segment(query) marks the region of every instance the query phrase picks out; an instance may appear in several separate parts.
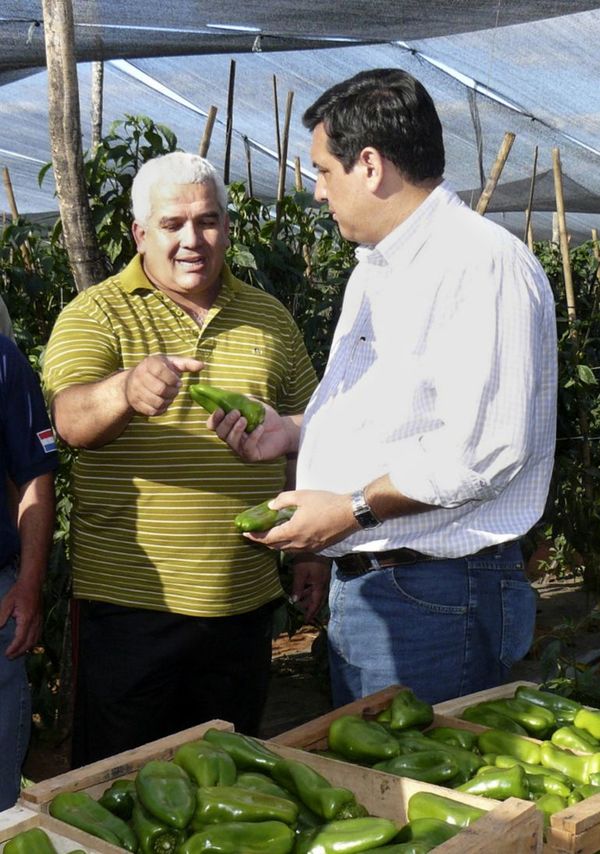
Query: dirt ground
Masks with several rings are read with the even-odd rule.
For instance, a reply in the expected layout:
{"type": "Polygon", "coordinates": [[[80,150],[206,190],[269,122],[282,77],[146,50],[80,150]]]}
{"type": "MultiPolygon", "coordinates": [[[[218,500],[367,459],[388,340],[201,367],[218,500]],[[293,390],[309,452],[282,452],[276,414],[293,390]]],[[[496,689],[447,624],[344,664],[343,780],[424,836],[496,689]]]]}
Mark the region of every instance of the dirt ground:
{"type": "MultiPolygon", "coordinates": [[[[316,629],[305,627],[292,638],[283,635],[274,641],[271,686],[260,735],[265,739],[299,725],[329,711],[331,707],[326,678],[318,660],[324,653],[322,639],[316,629]]],[[[507,681],[523,680],[541,681],[540,653],[555,631],[561,625],[576,625],[591,612],[597,601],[584,591],[580,580],[555,578],[545,575],[533,583],[538,595],[538,611],[536,625],[536,641],[529,655],[514,667],[507,681]]],[[[25,776],[37,782],[68,770],[68,742],[52,746],[35,741],[30,749],[24,769],[25,776]]],[[[591,629],[584,625],[573,639],[576,657],[582,660],[600,657],[600,630],[600,618],[591,629]]]]}

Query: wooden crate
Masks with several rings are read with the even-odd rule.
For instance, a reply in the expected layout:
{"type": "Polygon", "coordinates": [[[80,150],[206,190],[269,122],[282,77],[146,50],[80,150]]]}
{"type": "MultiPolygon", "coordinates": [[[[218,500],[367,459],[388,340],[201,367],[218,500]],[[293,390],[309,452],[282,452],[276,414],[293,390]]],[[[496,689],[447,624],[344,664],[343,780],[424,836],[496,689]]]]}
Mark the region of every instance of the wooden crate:
{"type": "MultiPolygon", "coordinates": [[[[400,828],[407,821],[407,807],[410,797],[418,791],[429,791],[479,807],[487,812],[479,821],[436,849],[436,854],[477,854],[484,851],[493,851],[497,854],[527,854],[541,851],[541,816],[533,804],[513,799],[502,803],[453,791],[324,757],[273,742],[263,741],[265,745],[283,757],[297,760],[311,766],[333,784],[350,788],[371,814],[394,820],[400,828]]],[[[84,791],[97,798],[113,780],[120,778],[133,777],[140,766],[150,759],[171,757],[179,745],[200,738],[210,726],[233,730],[232,725],[219,721],[213,721],[161,740],[39,783],[23,791],[21,799],[43,814],[47,813],[49,802],[58,793],[64,791],[84,791]]],[[[115,854],[116,849],[111,845],[100,854],[115,854]]]]}
{"type": "Polygon", "coordinates": [[[465,708],[478,703],[496,699],[503,699],[513,697],[518,686],[523,685],[534,688],[539,688],[537,683],[526,681],[516,681],[460,697],[439,703],[434,705],[434,711],[440,714],[456,716],[460,715],[465,708]]]}
{"type": "Polygon", "coordinates": [[[49,815],[18,806],[0,813],[0,853],[4,850],[4,844],[20,832],[35,828],[43,829],[49,836],[58,854],[66,854],[76,849],[82,849],[90,854],[123,854],[123,849],[106,842],[80,830],[56,820],[49,815]]]}
{"type": "Polygon", "coordinates": [[[62,792],[86,790],[96,798],[117,778],[132,778],[140,767],[152,759],[170,760],[179,746],[184,743],[200,739],[208,729],[212,727],[229,731],[234,729],[233,724],[219,720],[213,720],[180,732],[62,774],[23,789],[20,795],[20,801],[24,806],[47,812],[48,805],[54,796],[62,792]]]}

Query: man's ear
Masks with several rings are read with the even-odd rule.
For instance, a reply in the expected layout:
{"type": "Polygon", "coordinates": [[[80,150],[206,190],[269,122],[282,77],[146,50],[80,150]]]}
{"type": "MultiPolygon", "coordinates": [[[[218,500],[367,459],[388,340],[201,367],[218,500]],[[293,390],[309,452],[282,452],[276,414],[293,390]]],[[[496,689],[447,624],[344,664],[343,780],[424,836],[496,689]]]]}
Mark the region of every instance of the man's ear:
{"type": "Polygon", "coordinates": [[[132,232],[138,253],[142,254],[146,234],[146,230],[141,224],[134,220],[132,224],[132,232]]]}
{"type": "Polygon", "coordinates": [[[359,155],[358,161],[363,171],[364,176],[372,190],[377,190],[383,178],[384,167],[383,158],[377,149],[370,146],[363,148],[359,155]]]}

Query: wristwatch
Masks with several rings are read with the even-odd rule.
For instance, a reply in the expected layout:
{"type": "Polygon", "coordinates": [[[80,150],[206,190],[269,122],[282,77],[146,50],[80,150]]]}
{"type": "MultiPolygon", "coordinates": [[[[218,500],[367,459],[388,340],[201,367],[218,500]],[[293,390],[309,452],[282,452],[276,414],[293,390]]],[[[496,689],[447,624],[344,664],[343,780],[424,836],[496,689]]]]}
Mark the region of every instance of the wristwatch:
{"type": "Polygon", "coordinates": [[[376,527],[383,523],[379,520],[373,512],[366,499],[364,488],[354,492],[351,497],[353,515],[363,529],[368,529],[376,527]]]}

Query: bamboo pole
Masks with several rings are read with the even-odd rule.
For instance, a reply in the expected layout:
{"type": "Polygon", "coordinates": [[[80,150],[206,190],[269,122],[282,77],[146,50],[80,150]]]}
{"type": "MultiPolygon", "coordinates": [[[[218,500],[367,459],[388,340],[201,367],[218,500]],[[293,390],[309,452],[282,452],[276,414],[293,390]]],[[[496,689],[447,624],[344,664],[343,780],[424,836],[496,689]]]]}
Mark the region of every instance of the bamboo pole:
{"type": "Polygon", "coordinates": [[[528,243],[530,250],[533,250],[533,238],[531,226],[531,217],[533,205],[533,201],[537,172],[538,146],[535,146],[532,174],[528,204],[526,210],[526,217],[524,235],[523,241],[528,243]]]}
{"type": "MultiPolygon", "coordinates": [[[[570,327],[571,351],[571,362],[576,369],[578,363],[578,350],[579,342],[576,324],[577,318],[576,304],[569,251],[569,245],[565,212],[560,154],[559,148],[552,148],[553,169],[559,236],[559,243],[562,261],[567,307],[567,314],[570,327]]],[[[582,437],[581,455],[584,468],[582,478],[585,494],[589,500],[593,500],[593,486],[590,473],[591,467],[591,452],[589,438],[589,421],[587,412],[580,401],[578,401],[578,415],[580,430],[582,437]]]]}
{"type": "Polygon", "coordinates": [[[274,74],[272,79],[273,85],[274,110],[276,137],[276,146],[278,161],[280,165],[282,156],[281,145],[281,139],[279,115],[279,109],[277,85],[277,78],[274,74]]]}
{"type": "Polygon", "coordinates": [[[509,154],[516,135],[510,132],[506,132],[494,164],[483,191],[478,201],[476,208],[476,212],[482,215],[486,212],[493,193],[500,177],[509,154]]]}
{"type": "Polygon", "coordinates": [[[303,191],[303,184],[301,168],[301,162],[299,157],[295,157],[294,161],[295,173],[295,189],[300,192],[303,191]]]}
{"type": "Polygon", "coordinates": [[[95,60],[92,64],[92,80],[91,103],[91,148],[94,153],[99,145],[102,136],[103,96],[104,68],[104,62],[95,60]]]}
{"type": "Polygon", "coordinates": [[[251,199],[253,196],[252,166],[251,150],[248,138],[247,136],[244,136],[244,142],[246,158],[247,176],[247,194],[251,199]]]}
{"type": "Polygon", "coordinates": [[[573,325],[577,318],[572,274],[570,262],[568,233],[566,223],[560,155],[559,148],[552,148],[554,183],[556,200],[559,240],[567,301],[567,312],[570,321],[573,325]]]}
{"type": "Polygon", "coordinates": [[[217,114],[217,106],[212,105],[209,110],[203,134],[199,148],[199,155],[204,158],[207,156],[209,149],[214,125],[217,114]]]}
{"type": "Polygon", "coordinates": [[[277,201],[281,202],[285,194],[285,183],[287,163],[287,157],[289,138],[289,132],[294,94],[293,92],[288,92],[282,141],[281,156],[279,166],[278,186],[277,195],[277,201]]]}
{"type": "MultiPolygon", "coordinates": [[[[18,222],[19,214],[8,168],[4,166],[3,171],[3,182],[9,205],[13,222],[18,222]]],[[[25,269],[29,271],[33,270],[34,266],[32,262],[31,253],[26,240],[20,247],[20,251],[22,256],[25,269]]]]}
{"type": "Polygon", "coordinates": [[[233,126],[233,108],[235,81],[235,74],[236,64],[235,60],[231,60],[230,65],[230,69],[228,91],[227,112],[226,123],[226,137],[225,154],[223,174],[224,184],[229,184],[230,163],[232,134],[233,126]]]}

